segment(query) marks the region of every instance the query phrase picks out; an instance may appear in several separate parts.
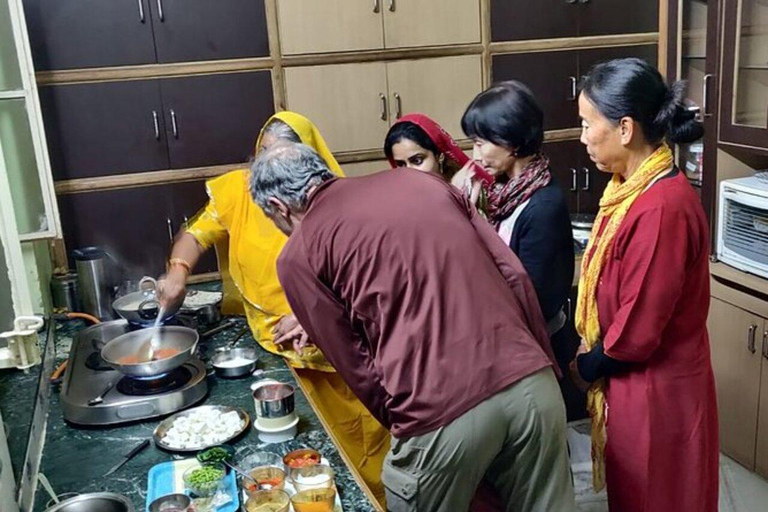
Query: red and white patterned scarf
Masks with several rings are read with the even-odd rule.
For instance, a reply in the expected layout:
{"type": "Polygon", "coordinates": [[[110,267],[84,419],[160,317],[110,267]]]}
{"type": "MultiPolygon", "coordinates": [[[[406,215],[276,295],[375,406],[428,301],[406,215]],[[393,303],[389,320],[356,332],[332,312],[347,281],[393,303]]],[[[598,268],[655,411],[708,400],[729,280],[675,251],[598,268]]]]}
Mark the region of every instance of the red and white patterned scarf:
{"type": "Polygon", "coordinates": [[[526,201],[538,190],[549,184],[552,178],[549,166],[549,159],[539,152],[523,170],[520,175],[505,182],[497,181],[491,185],[484,187],[487,195],[487,202],[486,211],[489,220],[497,229],[501,222],[512,214],[516,208],[526,201]]]}

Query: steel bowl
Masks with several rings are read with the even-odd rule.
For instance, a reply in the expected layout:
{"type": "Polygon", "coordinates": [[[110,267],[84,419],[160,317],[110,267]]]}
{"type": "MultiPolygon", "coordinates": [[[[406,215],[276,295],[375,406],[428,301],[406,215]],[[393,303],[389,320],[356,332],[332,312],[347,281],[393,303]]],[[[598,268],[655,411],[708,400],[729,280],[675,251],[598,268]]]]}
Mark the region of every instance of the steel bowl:
{"type": "Polygon", "coordinates": [[[135,512],[135,509],[131,501],[126,497],[118,494],[105,492],[82,494],[56,504],[48,509],[44,512],[135,512]]]}
{"type": "Polygon", "coordinates": [[[258,387],[253,393],[257,417],[262,418],[282,418],[294,412],[294,397],[295,389],[290,385],[282,383],[275,383],[273,384],[268,384],[258,387]]]}
{"type": "MultiPolygon", "coordinates": [[[[154,323],[159,313],[160,305],[158,297],[158,288],[157,281],[150,277],[143,277],[138,285],[139,290],[123,295],[112,302],[112,308],[122,318],[134,324],[141,325],[149,325],[154,323]]],[[[182,304],[180,303],[172,306],[164,311],[163,319],[167,319],[174,316],[182,304]]]]}
{"type": "Polygon", "coordinates": [[[211,359],[212,364],[218,376],[228,378],[233,378],[242,377],[250,374],[255,370],[258,360],[258,356],[256,350],[252,348],[231,348],[218,353],[211,359]],[[230,366],[225,363],[237,359],[241,359],[249,361],[244,362],[236,366],[230,366]]]}
{"type": "Polygon", "coordinates": [[[186,511],[190,506],[192,502],[191,498],[185,494],[179,493],[169,494],[158,498],[151,502],[149,506],[149,512],[162,512],[167,510],[178,511],[186,511]]]}

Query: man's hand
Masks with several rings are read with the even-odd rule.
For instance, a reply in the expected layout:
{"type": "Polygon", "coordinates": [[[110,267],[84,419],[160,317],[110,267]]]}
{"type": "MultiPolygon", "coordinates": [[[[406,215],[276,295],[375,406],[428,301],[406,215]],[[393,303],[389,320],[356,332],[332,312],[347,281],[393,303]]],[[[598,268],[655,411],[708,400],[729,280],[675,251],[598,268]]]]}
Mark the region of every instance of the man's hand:
{"type": "Polygon", "coordinates": [[[279,320],[272,332],[274,336],[274,343],[277,345],[282,345],[286,343],[292,343],[293,348],[298,354],[302,354],[304,348],[310,344],[307,334],[298,322],[295,316],[292,314],[283,317],[279,320]]]}

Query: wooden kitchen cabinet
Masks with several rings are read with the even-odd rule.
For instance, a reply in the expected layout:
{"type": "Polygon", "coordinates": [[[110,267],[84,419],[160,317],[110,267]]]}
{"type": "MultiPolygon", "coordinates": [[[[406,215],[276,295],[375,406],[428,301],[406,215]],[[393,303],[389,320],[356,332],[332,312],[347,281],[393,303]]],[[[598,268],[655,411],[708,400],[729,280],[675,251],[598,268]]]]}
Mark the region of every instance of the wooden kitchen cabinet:
{"type": "Polygon", "coordinates": [[[482,89],[480,55],[416,60],[285,68],[287,107],[291,110],[301,112],[315,122],[334,152],[382,149],[387,131],[398,115],[418,111],[434,117],[456,138],[463,138],[460,126],[460,119],[467,105],[482,89]],[[415,80],[413,76],[423,76],[425,80],[415,80]]]}
{"type": "Polygon", "coordinates": [[[721,89],[720,141],[764,150],[768,150],[768,4],[763,0],[725,0],[724,10],[722,76],[721,89]]]}
{"type": "Polygon", "coordinates": [[[74,84],[39,87],[39,94],[53,176],[58,180],[95,177],[101,175],[112,175],[168,168],[169,161],[159,81],[128,81],[87,84],[74,84]]]}
{"type": "Polygon", "coordinates": [[[608,35],[630,33],[640,33],[659,32],[659,2],[652,0],[577,0],[579,7],[579,36],[587,36],[608,35]]]}
{"type": "Polygon", "coordinates": [[[608,183],[614,174],[598,170],[596,166],[589,158],[584,147],[582,145],[581,164],[579,171],[578,181],[579,191],[579,213],[597,214],[599,210],[599,202],[608,183]]]}
{"type": "Polygon", "coordinates": [[[386,160],[377,160],[373,161],[369,161],[348,163],[341,165],[342,169],[347,177],[359,177],[390,169],[390,163],[386,160]]]}
{"type": "Polygon", "coordinates": [[[156,62],[155,51],[149,7],[150,0],[116,1],[90,0],[23,0],[24,9],[34,64],[36,71],[146,64],[156,62]]]}
{"type": "Polygon", "coordinates": [[[385,47],[390,48],[476,43],[480,43],[480,0],[380,0],[384,17],[384,25],[385,47]]]}
{"type": "Polygon", "coordinates": [[[562,141],[543,144],[543,150],[550,159],[550,164],[553,176],[557,181],[567,198],[569,210],[572,214],[597,214],[600,200],[607,184],[611,178],[613,174],[599,171],[589,158],[583,145],[578,141],[562,141]]]}
{"type": "Polygon", "coordinates": [[[494,55],[492,63],[493,81],[517,80],[523,82],[532,90],[544,112],[544,124],[545,130],[579,127],[577,98],[580,79],[597,63],[617,58],[630,57],[641,57],[655,66],[658,60],[657,45],[642,45],[640,46],[614,47],[575,51],[560,51],[494,55]]]}
{"type": "Polygon", "coordinates": [[[230,0],[215,2],[207,0],[23,0],[35,67],[39,71],[190,61],[198,61],[269,56],[264,0],[230,0]]]}
{"type": "MultiPolygon", "coordinates": [[[[716,154],[709,147],[716,145],[716,125],[708,126],[711,108],[705,117],[703,110],[705,106],[704,95],[708,87],[714,73],[706,78],[710,65],[707,61],[708,20],[710,3],[705,0],[684,0],[680,5],[679,13],[682,29],[679,45],[673,45],[675,51],[667,57],[675,65],[673,78],[687,81],[686,94],[690,107],[695,110],[705,124],[705,137],[690,144],[677,144],[676,149],[676,164],[686,175],[694,186],[701,187],[703,182],[703,169],[713,167],[716,163],[716,154]]],[[[716,49],[713,49],[710,61],[716,61],[716,49]]]]}
{"type": "Polygon", "coordinates": [[[421,0],[417,2],[396,0],[325,0],[321,2],[308,2],[301,0],[280,0],[277,7],[282,53],[286,55],[399,48],[474,43],[480,43],[480,0],[421,0]],[[353,31],[342,27],[356,27],[353,31]]]}
{"type": "Polygon", "coordinates": [[[755,468],[757,473],[768,479],[768,320],[765,320],[763,325],[762,338],[762,367],[758,424],[755,468]]]}
{"type": "Polygon", "coordinates": [[[579,171],[581,160],[581,154],[585,152],[584,146],[578,141],[562,141],[546,143],[543,146],[543,152],[550,160],[550,166],[553,178],[558,184],[566,197],[568,205],[569,211],[574,214],[579,212],[579,171]]]}
{"type": "Polygon", "coordinates": [[[494,55],[492,65],[494,83],[509,80],[517,80],[528,86],[535,96],[544,113],[544,130],[570,128],[578,126],[578,109],[576,100],[578,92],[578,51],[555,51],[547,52],[494,55]]]}
{"type": "Polygon", "coordinates": [[[175,168],[199,167],[244,162],[253,152],[253,146],[261,126],[273,112],[272,90],[269,70],[254,72],[198,76],[148,81],[134,81],[45,86],[39,89],[53,174],[56,180],[84,178],[175,168]]]}
{"type": "Polygon", "coordinates": [[[507,41],[541,39],[578,36],[578,16],[579,10],[565,0],[538,0],[533,2],[526,0],[491,0],[491,36],[493,41],[507,41]]]}
{"type": "Polygon", "coordinates": [[[384,138],[389,128],[388,97],[385,62],[350,64],[285,68],[287,108],[305,115],[315,123],[332,151],[339,152],[383,147],[384,138]]]}
{"type": "Polygon", "coordinates": [[[652,1],[620,0],[540,0],[533,2],[526,0],[491,0],[492,41],[506,41],[620,34],[658,32],[658,2],[652,1]]]}
{"type": "Polygon", "coordinates": [[[264,0],[230,0],[222,1],[200,0],[158,0],[150,3],[158,63],[193,61],[202,61],[269,56],[269,49],[264,0]]]}
{"type": "MultiPolygon", "coordinates": [[[[157,276],[164,272],[171,245],[172,236],[183,226],[184,217],[191,218],[208,201],[203,181],[65,195],[58,197],[64,235],[70,249],[89,246],[99,246],[111,251],[129,278],[139,278],[145,275],[157,276]],[[169,233],[168,219],[171,223],[169,233]]],[[[210,250],[197,267],[196,273],[216,270],[215,254],[210,250]]]]}
{"type": "Polygon", "coordinates": [[[165,138],[168,142],[168,151],[171,168],[179,169],[245,162],[254,152],[255,141],[262,126],[274,112],[270,71],[253,72],[197,76],[161,80],[161,86],[165,124],[165,138]]]}
{"type": "MultiPolygon", "coordinates": [[[[711,301],[708,323],[712,361],[716,381],[721,450],[752,471],[755,467],[756,441],[758,421],[758,407],[761,391],[761,368],[762,360],[760,339],[766,327],[764,319],[756,315],[713,297],[711,301]]],[[[763,380],[768,386],[768,373],[763,373],[763,380]]],[[[768,399],[768,395],[762,398],[768,399]]]]}
{"type": "Polygon", "coordinates": [[[381,6],[380,1],[336,0],[310,1],[302,0],[280,0],[277,5],[281,47],[283,55],[288,55],[361,50],[384,49],[384,36],[382,28],[381,6]],[[342,27],[354,27],[354,30],[343,29],[342,27]]]}
{"type": "MultiPolygon", "coordinates": [[[[421,112],[433,118],[456,139],[466,138],[461,128],[461,119],[468,105],[483,88],[482,80],[481,57],[476,55],[417,60],[398,61],[387,63],[390,116],[393,124],[401,115],[411,112],[421,112]],[[425,80],[414,80],[421,75],[425,80]]],[[[383,138],[379,144],[383,147],[383,138]]]]}
{"type": "Polygon", "coordinates": [[[620,58],[635,57],[643,59],[654,67],[658,66],[658,46],[654,44],[647,45],[600,48],[579,51],[579,78],[586,76],[594,65],[611,60],[620,58]]]}

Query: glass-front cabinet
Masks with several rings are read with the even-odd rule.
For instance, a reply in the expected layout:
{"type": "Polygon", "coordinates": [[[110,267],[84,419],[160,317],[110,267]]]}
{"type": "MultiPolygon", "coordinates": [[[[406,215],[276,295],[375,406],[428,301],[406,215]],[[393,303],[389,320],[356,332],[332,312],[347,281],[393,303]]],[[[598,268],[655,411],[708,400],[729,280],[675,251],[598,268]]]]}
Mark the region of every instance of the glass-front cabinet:
{"type": "Polygon", "coordinates": [[[24,19],[24,14],[20,0],[0,0],[0,140],[3,150],[0,166],[1,179],[10,189],[18,236],[21,241],[48,239],[60,236],[60,231],[53,184],[49,167],[47,151],[42,125],[34,73],[24,19]]]}
{"type": "Polygon", "coordinates": [[[722,142],[757,148],[768,149],[768,0],[727,0],[725,4],[723,50],[722,110],[720,118],[720,138],[722,142]]]}
{"type": "MultiPolygon", "coordinates": [[[[705,97],[712,76],[707,74],[707,40],[708,4],[707,0],[683,0],[679,5],[679,21],[680,33],[677,66],[677,77],[682,80],[686,80],[688,84],[687,95],[689,109],[695,112],[697,116],[703,118],[705,110],[709,110],[710,106],[708,101],[705,97]]],[[[679,145],[676,152],[678,166],[686,175],[694,186],[701,187],[704,165],[704,139],[692,143],[679,145]]]]}

